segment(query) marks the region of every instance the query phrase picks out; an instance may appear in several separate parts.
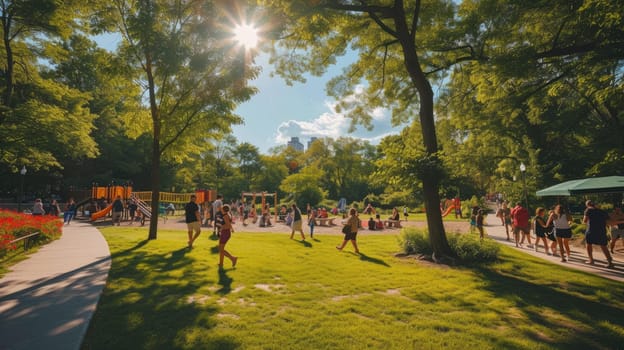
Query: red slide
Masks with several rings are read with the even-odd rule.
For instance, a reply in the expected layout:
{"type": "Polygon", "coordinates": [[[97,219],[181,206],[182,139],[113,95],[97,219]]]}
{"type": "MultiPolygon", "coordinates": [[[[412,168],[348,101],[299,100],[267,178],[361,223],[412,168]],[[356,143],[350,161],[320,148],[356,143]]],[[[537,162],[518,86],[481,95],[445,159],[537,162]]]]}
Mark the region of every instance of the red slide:
{"type": "Polygon", "coordinates": [[[442,215],[442,217],[444,217],[448,215],[448,214],[456,208],[454,207],[456,206],[453,205],[449,206],[446,210],[442,215]]]}
{"type": "Polygon", "coordinates": [[[104,216],[109,213],[112,209],[112,204],[106,207],[106,208],[92,214],[91,217],[91,221],[94,221],[104,216]]]}

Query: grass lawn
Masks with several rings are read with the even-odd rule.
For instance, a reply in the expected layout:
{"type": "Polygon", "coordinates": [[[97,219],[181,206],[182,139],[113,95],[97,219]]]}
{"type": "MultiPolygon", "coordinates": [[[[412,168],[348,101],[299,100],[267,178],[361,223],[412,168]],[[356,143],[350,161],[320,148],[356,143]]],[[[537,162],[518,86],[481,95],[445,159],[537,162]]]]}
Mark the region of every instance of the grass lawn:
{"type": "Polygon", "coordinates": [[[160,231],[157,241],[146,241],[146,228],[103,228],[103,232],[110,246],[113,261],[108,282],[83,345],[84,349],[436,349],[444,348],[481,349],[532,349],[547,348],[610,349],[621,348],[624,343],[624,301],[621,283],[566,269],[503,247],[500,261],[486,266],[451,268],[393,256],[398,248],[395,235],[366,235],[359,238],[361,256],[353,254],[349,244],[342,253],[334,248],[342,237],[327,235],[307,243],[289,240],[286,234],[256,233],[235,233],[227,248],[240,259],[236,268],[218,271],[216,242],[203,233],[192,252],[186,249],[186,233],[181,231],[160,231]]]}

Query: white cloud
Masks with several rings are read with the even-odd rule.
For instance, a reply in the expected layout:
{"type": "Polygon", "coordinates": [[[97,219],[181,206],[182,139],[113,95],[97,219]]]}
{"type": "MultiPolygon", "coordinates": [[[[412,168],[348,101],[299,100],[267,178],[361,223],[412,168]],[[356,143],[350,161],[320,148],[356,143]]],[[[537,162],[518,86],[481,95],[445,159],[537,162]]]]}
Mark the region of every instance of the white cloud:
{"type": "MultiPolygon", "coordinates": [[[[278,145],[282,145],[287,143],[291,137],[299,137],[304,144],[312,137],[316,137],[321,138],[325,137],[336,138],[343,136],[349,136],[366,140],[376,145],[383,137],[398,133],[402,127],[391,127],[390,112],[381,108],[376,108],[370,111],[372,118],[373,129],[369,131],[359,125],[353,133],[347,133],[351,120],[345,117],[344,114],[336,111],[337,101],[326,101],[325,106],[329,110],[309,121],[303,120],[289,120],[280,124],[277,128],[273,141],[278,145]]],[[[346,101],[354,101],[357,97],[357,92],[356,95],[352,95],[345,98],[346,101]]]]}

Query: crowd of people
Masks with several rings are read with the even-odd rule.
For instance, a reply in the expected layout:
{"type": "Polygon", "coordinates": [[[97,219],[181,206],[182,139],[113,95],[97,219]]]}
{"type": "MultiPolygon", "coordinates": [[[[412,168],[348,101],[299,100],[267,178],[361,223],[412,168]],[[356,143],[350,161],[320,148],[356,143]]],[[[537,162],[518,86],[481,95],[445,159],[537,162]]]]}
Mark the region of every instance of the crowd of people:
{"type": "MultiPolygon", "coordinates": [[[[509,208],[509,203],[505,200],[495,214],[501,221],[501,225],[505,226],[508,241],[511,240],[510,231],[513,235],[513,239],[516,247],[521,247],[526,243],[528,248],[534,248],[537,252],[541,243],[546,254],[560,257],[562,262],[569,261],[571,255],[570,244],[572,233],[573,216],[564,205],[557,204],[546,215],[546,208],[538,207],[535,212],[535,216],[531,219],[528,210],[518,201],[513,208],[509,208]],[[534,231],[535,239],[534,245],[531,241],[530,231],[534,231]]],[[[590,200],[586,200],[582,222],[586,224],[585,239],[588,258],[586,264],[594,264],[593,249],[596,245],[600,247],[607,261],[607,268],[614,268],[611,254],[618,239],[624,237],[624,218],[620,208],[616,207],[611,215],[598,207],[590,200]],[[611,236],[610,251],[607,231],[610,226],[611,236]]]]}

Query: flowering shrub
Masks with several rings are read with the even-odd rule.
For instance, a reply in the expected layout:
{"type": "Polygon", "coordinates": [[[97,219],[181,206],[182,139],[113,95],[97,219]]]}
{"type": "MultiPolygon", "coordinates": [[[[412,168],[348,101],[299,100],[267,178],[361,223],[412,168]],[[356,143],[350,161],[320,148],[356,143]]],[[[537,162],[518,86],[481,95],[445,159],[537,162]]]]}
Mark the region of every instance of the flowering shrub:
{"type": "Polygon", "coordinates": [[[12,211],[0,210],[0,251],[8,250],[12,250],[16,248],[16,244],[10,244],[11,241],[18,238],[34,232],[42,232],[38,239],[40,241],[48,241],[59,237],[62,232],[62,222],[55,217],[46,215],[40,216],[36,216],[14,212],[12,211]]]}

